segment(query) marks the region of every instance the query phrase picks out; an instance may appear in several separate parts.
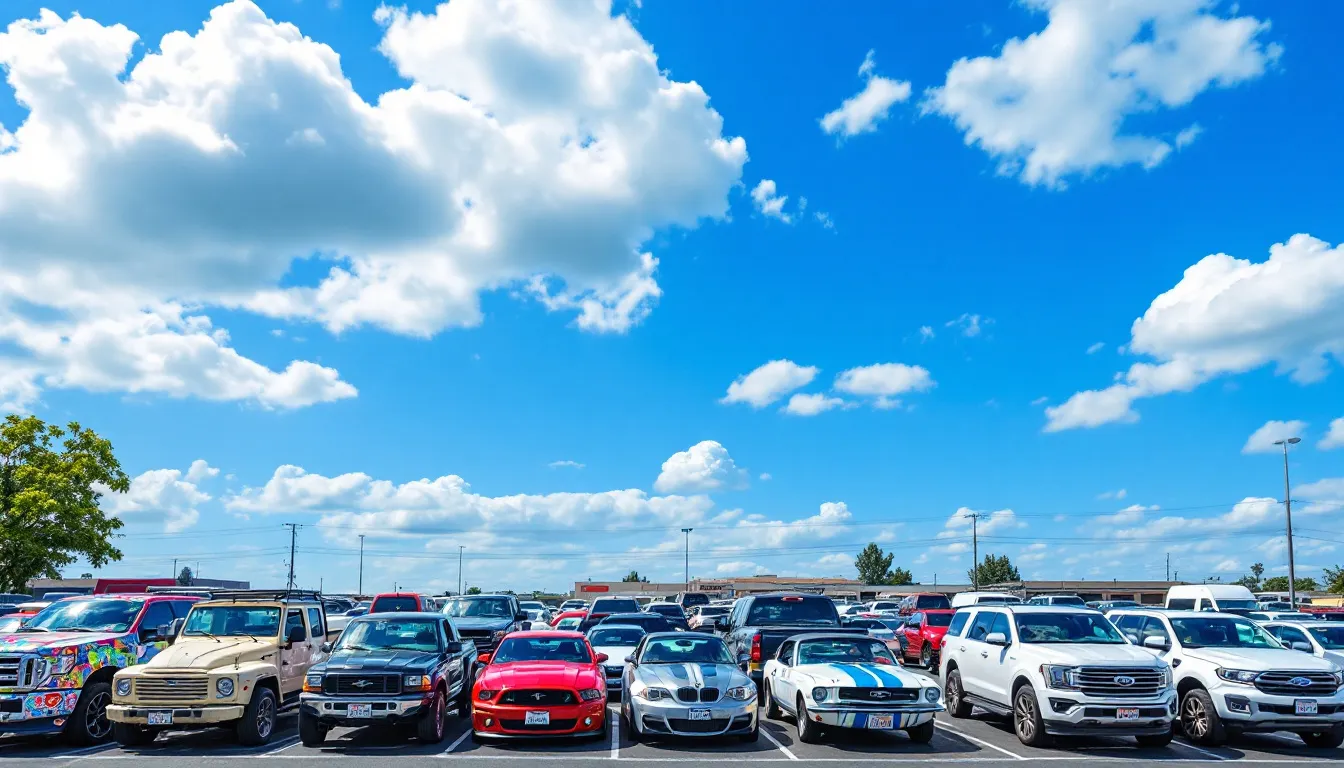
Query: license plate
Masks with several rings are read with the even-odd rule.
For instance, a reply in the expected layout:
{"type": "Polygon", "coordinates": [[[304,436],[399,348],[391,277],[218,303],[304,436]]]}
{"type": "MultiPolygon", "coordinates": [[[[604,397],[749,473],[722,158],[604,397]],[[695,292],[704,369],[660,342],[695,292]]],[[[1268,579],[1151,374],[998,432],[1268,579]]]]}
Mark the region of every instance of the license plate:
{"type": "Polygon", "coordinates": [[[550,713],[547,711],[529,711],[525,713],[525,725],[550,725],[550,713]]]}
{"type": "Polygon", "coordinates": [[[170,711],[164,711],[162,712],[149,712],[147,715],[147,721],[148,725],[171,725],[173,722],[173,713],[170,711]]]}
{"type": "Polygon", "coordinates": [[[1301,700],[1295,700],[1295,714],[1300,715],[1314,715],[1318,714],[1318,704],[1316,700],[1301,700]]]}
{"type": "Polygon", "coordinates": [[[867,728],[872,729],[891,730],[894,726],[894,716],[891,714],[869,714],[867,720],[867,728]]]}
{"type": "Polygon", "coordinates": [[[706,721],[711,720],[711,711],[707,709],[692,709],[689,713],[689,719],[692,721],[706,721]]]}
{"type": "Polygon", "coordinates": [[[1116,719],[1121,721],[1138,720],[1140,716],[1140,710],[1137,708],[1120,708],[1116,710],[1116,719]]]}
{"type": "Polygon", "coordinates": [[[362,719],[372,718],[372,704],[348,704],[347,716],[353,719],[357,718],[362,719]]]}

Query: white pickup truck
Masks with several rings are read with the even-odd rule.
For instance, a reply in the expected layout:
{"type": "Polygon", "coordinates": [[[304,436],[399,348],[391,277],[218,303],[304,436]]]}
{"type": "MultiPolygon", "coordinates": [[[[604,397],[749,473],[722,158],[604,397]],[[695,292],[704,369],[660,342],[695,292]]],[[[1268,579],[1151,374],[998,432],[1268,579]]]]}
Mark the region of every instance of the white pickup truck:
{"type": "Polygon", "coordinates": [[[1198,744],[1219,745],[1236,732],[1292,731],[1309,746],[1335,748],[1344,742],[1344,672],[1332,661],[1285,647],[1265,629],[1245,617],[1215,612],[1125,609],[1107,615],[1122,633],[1171,665],[1180,702],[1180,724],[1187,737],[1198,744]]]}
{"type": "Polygon", "coordinates": [[[1085,736],[1134,736],[1142,746],[1164,746],[1170,742],[1177,703],[1169,665],[1128,641],[1100,612],[1062,606],[978,605],[957,610],[943,642],[940,669],[947,710],[955,719],[970,716],[973,705],[1012,718],[1018,740],[1030,746],[1048,746],[1056,735],[1085,736]]]}

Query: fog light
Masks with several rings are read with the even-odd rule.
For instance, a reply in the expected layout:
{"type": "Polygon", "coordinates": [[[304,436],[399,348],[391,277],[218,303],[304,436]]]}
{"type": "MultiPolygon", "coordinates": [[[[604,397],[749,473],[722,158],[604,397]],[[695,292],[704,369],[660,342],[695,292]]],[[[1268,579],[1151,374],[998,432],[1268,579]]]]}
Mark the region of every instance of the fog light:
{"type": "Polygon", "coordinates": [[[484,726],[489,727],[493,725],[493,721],[492,718],[486,718],[484,721],[484,726]]]}
{"type": "Polygon", "coordinates": [[[1056,698],[1050,698],[1050,702],[1053,712],[1062,714],[1066,713],[1076,705],[1074,701],[1056,698]]]}
{"type": "Polygon", "coordinates": [[[583,722],[585,726],[591,726],[592,724],[592,718],[590,717],[585,717],[583,722]]]}
{"type": "Polygon", "coordinates": [[[1230,711],[1239,713],[1248,714],[1252,711],[1249,699],[1239,696],[1227,695],[1225,698],[1226,705],[1230,711]]]}

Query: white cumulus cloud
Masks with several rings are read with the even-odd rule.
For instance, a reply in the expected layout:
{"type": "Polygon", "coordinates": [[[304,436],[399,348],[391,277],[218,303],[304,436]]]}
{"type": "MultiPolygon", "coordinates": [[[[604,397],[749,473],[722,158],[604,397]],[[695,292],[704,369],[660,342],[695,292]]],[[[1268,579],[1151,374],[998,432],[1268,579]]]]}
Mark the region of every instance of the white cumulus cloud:
{"type": "Polygon", "coordinates": [[[929,371],[921,366],[898,363],[882,363],[848,369],[837,375],[834,386],[837,391],[857,396],[873,398],[873,406],[883,409],[897,407],[901,403],[896,397],[907,393],[928,391],[936,385],[929,371]]]}
{"type": "Polygon", "coordinates": [[[845,138],[876,130],[878,124],[887,119],[890,109],[895,103],[907,100],[911,94],[911,83],[875,75],[875,52],[870,50],[859,68],[859,75],[867,80],[862,90],[853,96],[844,100],[841,106],[823,116],[820,123],[824,133],[845,138]]]}
{"type": "Polygon", "coordinates": [[[197,487],[196,483],[219,472],[198,459],[185,474],[179,469],[159,469],[146,471],[132,478],[129,489],[124,493],[115,492],[105,488],[98,489],[104,494],[99,505],[106,511],[129,523],[143,522],[161,524],[164,533],[177,533],[193,527],[199,520],[198,507],[212,499],[210,495],[197,487]]]}
{"type": "Polygon", "coordinates": [[[748,473],[737,466],[727,450],[718,442],[706,439],[686,450],[675,453],[664,462],[660,473],[654,483],[654,489],[661,493],[687,492],[698,493],[730,489],[742,489],[748,486],[748,473]]]}
{"type": "Polygon", "coordinates": [[[778,195],[775,181],[768,179],[763,179],[752,190],[750,195],[757,210],[762,214],[768,217],[777,219],[786,223],[792,223],[792,216],[782,210],[788,199],[786,195],[778,195]]]}
{"type": "Polygon", "coordinates": [[[1330,450],[1335,448],[1344,447],[1344,418],[1335,418],[1330,424],[1327,433],[1317,445],[1318,449],[1323,450],[1330,450]]]}
{"type": "Polygon", "coordinates": [[[719,401],[724,404],[745,403],[759,409],[775,402],[787,394],[810,383],[819,372],[820,368],[800,365],[786,359],[771,361],[738,378],[731,383],[724,398],[719,401]]]}
{"type": "Polygon", "coordinates": [[[1248,439],[1242,449],[1243,454],[1275,452],[1281,449],[1273,443],[1295,437],[1301,437],[1307,426],[1306,422],[1298,420],[1286,421],[1277,421],[1271,420],[1256,430],[1248,439]]]}
{"type": "Polygon", "coordinates": [[[824,393],[799,393],[793,395],[782,410],[787,414],[799,416],[813,416],[837,408],[846,406],[846,401],[840,398],[829,396],[824,393]]]}

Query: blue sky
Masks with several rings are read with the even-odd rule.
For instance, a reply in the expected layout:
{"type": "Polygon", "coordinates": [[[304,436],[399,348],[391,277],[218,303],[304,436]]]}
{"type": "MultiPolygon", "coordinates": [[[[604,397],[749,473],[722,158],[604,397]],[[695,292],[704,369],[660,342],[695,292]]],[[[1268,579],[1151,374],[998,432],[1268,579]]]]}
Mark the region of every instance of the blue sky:
{"type": "Polygon", "coordinates": [[[467,546],[467,582],[518,589],[618,577],[633,567],[658,581],[682,578],[680,526],[693,525],[691,573],[853,575],[852,554],[876,538],[921,580],[961,581],[969,562],[965,509],[995,515],[980,550],[1010,554],[1029,578],[1162,578],[1166,551],[1183,578],[1238,577],[1252,561],[1282,569],[1282,467],[1271,440],[1301,433],[1291,465],[1300,510],[1299,573],[1333,565],[1344,484],[1344,420],[1337,366],[1344,354],[1344,254],[1339,212],[1341,67],[1326,32],[1344,11],[1263,3],[1138,3],[1108,11],[1090,3],[852,4],[841,15],[810,3],[523,6],[277,0],[261,3],[8,2],[0,65],[0,403],[7,410],[84,423],[112,439],[135,488],[104,503],[126,520],[125,557],[107,575],[168,574],[173,558],[201,562],[204,575],[282,579],[287,522],[303,523],[297,569],[302,583],[353,590],[356,535],[367,535],[366,586],[455,587],[457,545],[467,546]]]}

